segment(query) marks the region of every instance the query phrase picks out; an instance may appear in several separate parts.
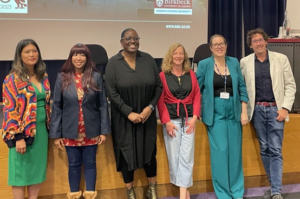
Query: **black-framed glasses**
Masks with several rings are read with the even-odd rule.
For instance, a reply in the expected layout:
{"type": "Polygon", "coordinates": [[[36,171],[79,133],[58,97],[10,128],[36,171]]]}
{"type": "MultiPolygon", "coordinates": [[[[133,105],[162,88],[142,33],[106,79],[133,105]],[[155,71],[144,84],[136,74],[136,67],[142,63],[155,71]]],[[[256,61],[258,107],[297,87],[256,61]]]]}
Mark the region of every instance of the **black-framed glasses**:
{"type": "Polygon", "coordinates": [[[217,48],[218,46],[223,47],[227,44],[224,42],[220,42],[222,43],[215,43],[211,45],[212,47],[217,48]]]}
{"type": "Polygon", "coordinates": [[[135,41],[139,41],[140,39],[140,37],[125,37],[121,39],[124,40],[128,42],[132,40],[133,39],[135,41]]]}

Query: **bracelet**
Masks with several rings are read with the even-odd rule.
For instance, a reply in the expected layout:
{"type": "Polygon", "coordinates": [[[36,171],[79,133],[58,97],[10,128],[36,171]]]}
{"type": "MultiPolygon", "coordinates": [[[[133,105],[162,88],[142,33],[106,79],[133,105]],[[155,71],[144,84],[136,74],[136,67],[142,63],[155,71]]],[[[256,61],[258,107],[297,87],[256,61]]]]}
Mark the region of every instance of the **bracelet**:
{"type": "Polygon", "coordinates": [[[154,106],[150,104],[149,105],[150,108],[153,112],[155,110],[154,106]]]}

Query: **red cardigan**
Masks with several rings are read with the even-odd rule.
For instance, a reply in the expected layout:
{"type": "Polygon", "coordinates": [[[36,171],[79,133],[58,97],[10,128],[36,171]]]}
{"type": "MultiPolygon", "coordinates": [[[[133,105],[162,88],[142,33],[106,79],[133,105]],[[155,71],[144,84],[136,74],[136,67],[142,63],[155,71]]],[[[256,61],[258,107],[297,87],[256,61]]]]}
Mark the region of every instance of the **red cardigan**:
{"type": "Polygon", "coordinates": [[[160,119],[162,124],[164,124],[170,121],[170,116],[167,108],[166,103],[170,104],[175,103],[177,104],[177,114],[179,118],[179,105],[181,102],[184,106],[184,107],[186,114],[186,125],[188,121],[188,115],[186,107],[186,104],[193,104],[193,115],[197,115],[198,118],[200,118],[201,106],[201,96],[199,87],[195,73],[191,70],[190,69],[190,74],[192,82],[192,90],[190,94],[183,100],[178,99],[173,96],[168,87],[164,72],[160,72],[160,76],[163,86],[163,91],[157,105],[159,112],[160,119]]]}

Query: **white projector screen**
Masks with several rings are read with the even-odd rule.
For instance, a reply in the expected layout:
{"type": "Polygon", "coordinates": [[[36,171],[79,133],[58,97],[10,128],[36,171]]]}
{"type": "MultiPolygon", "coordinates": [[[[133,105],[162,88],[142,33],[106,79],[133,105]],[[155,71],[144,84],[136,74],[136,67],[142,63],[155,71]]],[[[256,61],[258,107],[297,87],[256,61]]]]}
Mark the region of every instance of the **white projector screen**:
{"type": "Polygon", "coordinates": [[[120,36],[122,31],[127,28],[132,28],[136,30],[140,37],[140,50],[150,53],[154,58],[162,58],[170,45],[176,42],[182,43],[185,47],[190,57],[193,57],[194,52],[198,45],[207,42],[207,14],[208,0],[0,0],[0,36],[1,40],[0,49],[0,60],[12,60],[17,43],[22,39],[27,38],[32,38],[38,43],[44,60],[57,60],[66,59],[72,46],[77,43],[92,44],[100,44],[106,49],[109,57],[113,56],[121,49],[120,40],[120,36]]]}

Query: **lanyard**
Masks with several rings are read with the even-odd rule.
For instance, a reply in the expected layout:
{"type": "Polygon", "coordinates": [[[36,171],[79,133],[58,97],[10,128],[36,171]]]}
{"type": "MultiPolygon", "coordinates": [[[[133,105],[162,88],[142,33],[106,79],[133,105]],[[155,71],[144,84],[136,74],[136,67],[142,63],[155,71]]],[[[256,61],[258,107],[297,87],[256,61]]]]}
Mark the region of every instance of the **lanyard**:
{"type": "Polygon", "coordinates": [[[216,63],[215,64],[215,65],[218,71],[222,78],[224,78],[224,90],[226,93],[226,89],[227,77],[227,66],[225,63],[225,75],[223,76],[220,72],[216,63]]]}

